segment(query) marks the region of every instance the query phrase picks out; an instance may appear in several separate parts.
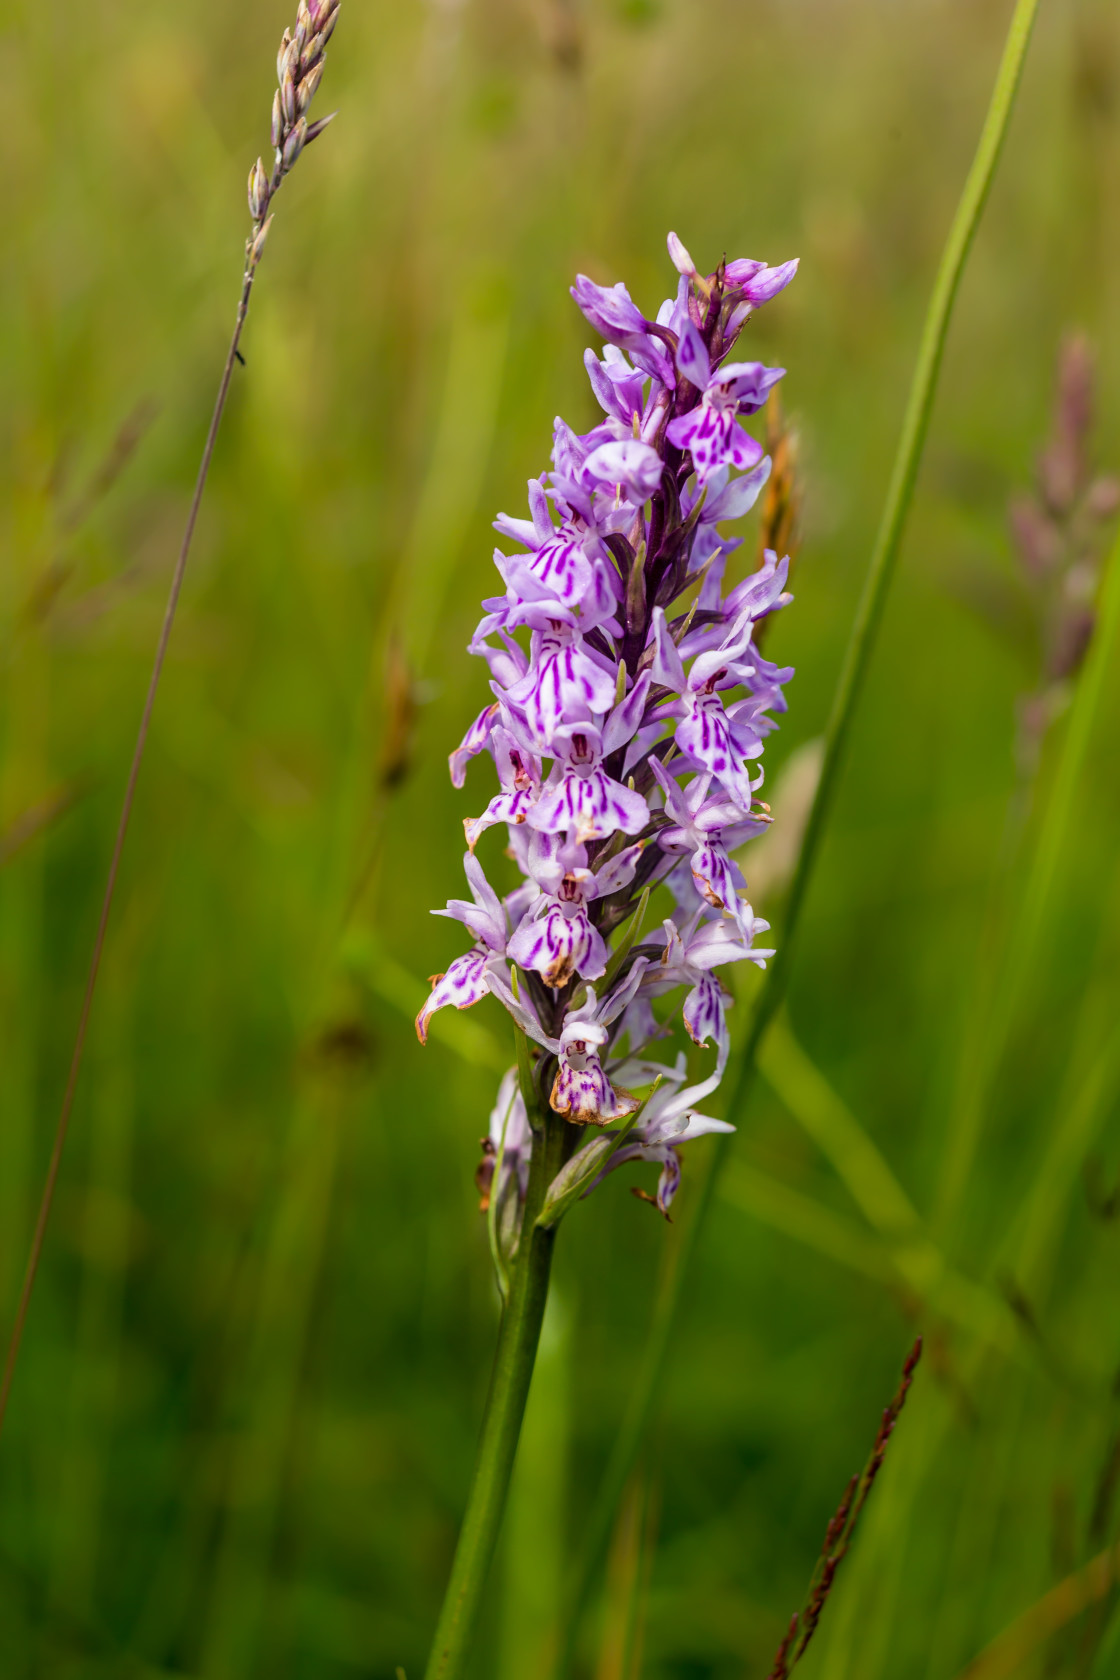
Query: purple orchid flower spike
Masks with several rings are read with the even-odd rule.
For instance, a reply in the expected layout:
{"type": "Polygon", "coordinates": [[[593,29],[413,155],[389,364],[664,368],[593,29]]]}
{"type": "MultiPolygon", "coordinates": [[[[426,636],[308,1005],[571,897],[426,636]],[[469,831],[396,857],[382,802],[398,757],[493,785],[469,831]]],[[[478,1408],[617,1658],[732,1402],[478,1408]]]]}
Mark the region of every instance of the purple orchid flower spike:
{"type": "MultiPolygon", "coordinates": [[[[521,1075],[504,1079],[479,1175],[483,1197],[497,1196],[503,1221],[516,1218],[536,1148],[560,1122],[595,1128],[589,1171],[611,1153],[610,1128],[631,1129],[610,1158],[609,1170],[637,1160],[660,1165],[657,1205],[667,1214],[680,1181],[680,1145],[724,1124],[696,1110],[721,1080],[729,1049],[723,970],[728,964],[768,960],[734,852],[768,825],[768,813],[757,805],[763,747],[793,671],[763,659],[754,644],[753,625],[788,604],[785,561],[776,554],[724,587],[741,541],[735,530],[766,482],[770,463],[741,423],[759,408],[783,370],[729,357],[749,313],[783,290],[797,267],[737,259],[704,276],[680,238],[670,235],[669,253],[680,279],[651,319],[621,285],[605,288],[579,276],[572,296],[607,344],[583,359],[602,418],[585,435],[556,420],[549,469],[528,484],[528,518],[499,515],[495,527],[514,551],[494,554],[504,593],[487,600],[469,649],[488,663],[492,696],[451,756],[452,780],[462,786],[470,759],[489,753],[500,783],[481,815],[466,820],[468,900],[452,900],[440,914],[464,923],[473,943],[433,984],[416,1026],[422,1040],[434,1011],[494,997],[525,1037],[521,1075]],[[476,855],[503,828],[519,884],[503,898],[493,890],[476,855]],[[655,891],[670,901],[659,933],[642,937],[633,920],[655,891]],[[679,1045],[687,1038],[714,1059],[706,1076],[688,1087],[679,1045]]],[[[505,1223],[502,1253],[515,1252],[505,1223]]]]}
{"type": "Polygon", "coordinates": [[[702,393],[699,405],[670,422],[666,434],[670,443],[690,454],[698,483],[703,486],[718,468],[728,466],[743,471],[755,468],[764,457],[763,447],[737,424],[738,416],[756,413],[775,384],[784,376],[785,369],[767,367],[757,362],[724,364],[712,370],[708,349],[691,319],[684,329],[675,354],[679,374],[702,393]]]}

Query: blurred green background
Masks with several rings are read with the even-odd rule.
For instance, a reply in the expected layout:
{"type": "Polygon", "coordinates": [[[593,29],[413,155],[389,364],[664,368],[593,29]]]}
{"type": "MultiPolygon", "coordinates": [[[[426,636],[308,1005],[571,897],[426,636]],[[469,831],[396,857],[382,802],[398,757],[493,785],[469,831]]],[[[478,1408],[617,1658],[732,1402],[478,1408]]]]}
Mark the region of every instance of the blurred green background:
{"type": "MultiPolygon", "coordinates": [[[[674,227],[705,268],[727,254],[803,260],[798,282],[751,326],[758,353],[789,368],[784,400],[799,429],[806,512],[794,607],[775,624],[770,651],[798,668],[769,772],[822,728],[883,495],[931,277],[980,125],[1011,5],[997,0],[346,0],[319,103],[342,114],[285,187],[254,299],[143,774],[63,1177],[0,1456],[0,1671],[6,1679],[185,1675],[211,1680],[385,1680],[421,1672],[466,1490],[497,1313],[472,1172],[509,1038],[496,1007],[439,1023],[422,1052],[409,1018],[458,936],[426,912],[460,890],[461,817],[481,808],[483,769],[456,795],[445,758],[484,698],[484,671],[463,649],[492,576],[490,521],[546,463],[553,414],[592,423],[570,277],[624,278],[647,309],[672,288],[663,238],[674,227]]],[[[985,949],[999,951],[1054,779],[1064,724],[1051,731],[1023,844],[1008,842],[1016,698],[1035,681],[1030,648],[990,631],[975,605],[1016,573],[1005,512],[1046,437],[1062,331],[1079,325],[1097,345],[1100,464],[1120,464],[1120,17],[1112,0],[1044,0],[1008,145],[961,293],[908,540],[798,952],[788,1035],[774,1040],[692,1280],[646,1479],[649,1543],[637,1564],[624,1527],[583,1658],[595,1680],[761,1680],[917,1327],[929,1352],[804,1675],[810,1680],[951,1680],[992,1635],[1116,1535],[1120,1258],[1118,649],[1113,649],[1086,765],[988,1103],[969,1103],[985,1048],[985,949]],[[644,1656],[626,1668],[617,1634],[632,1574],[644,1577],[644,1656]]],[[[0,682],[0,1322],[7,1334],[57,1113],[129,751],[240,277],[246,170],[265,142],[283,5],[17,0],[5,10],[5,255],[0,271],[0,682]]],[[[480,1680],[543,1678],[549,1622],[631,1383],[664,1253],[678,1238],[616,1176],[565,1225],[541,1364],[477,1671],[480,1680]]],[[[1107,1596],[1012,1672],[1120,1676],[1107,1596]]],[[[686,1161],[683,1214],[702,1161],[686,1161]]]]}

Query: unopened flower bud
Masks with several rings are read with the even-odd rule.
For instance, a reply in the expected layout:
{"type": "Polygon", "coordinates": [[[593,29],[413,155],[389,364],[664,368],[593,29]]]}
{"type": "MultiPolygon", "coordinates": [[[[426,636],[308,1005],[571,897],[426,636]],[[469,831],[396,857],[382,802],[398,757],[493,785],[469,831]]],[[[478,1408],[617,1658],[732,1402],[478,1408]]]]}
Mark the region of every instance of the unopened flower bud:
{"type": "Polygon", "coordinates": [[[320,135],[323,131],[335,118],[338,112],[333,112],[325,117],[314,122],[307,127],[305,144],[309,144],[320,135]]]}
{"type": "Polygon", "coordinates": [[[250,213],[254,221],[258,222],[262,220],[269,200],[269,189],[268,180],[262,161],[259,157],[250,172],[248,183],[248,201],[250,213]]]}
{"type": "Polygon", "coordinates": [[[277,58],[277,76],[278,82],[282,83],[284,78],[284,72],[288,51],[292,43],[291,32],[285,28],[277,58]]]}
{"type": "Polygon", "coordinates": [[[304,48],[301,61],[304,69],[310,66],[322,53],[334,30],[338,17],[339,7],[336,5],[324,14],[319,21],[317,31],[304,48]]]}
{"type": "Polygon", "coordinates": [[[255,267],[261,256],[273,218],[271,214],[257,232],[251,242],[249,249],[248,264],[250,268],[255,267]]]}
{"type": "Polygon", "coordinates": [[[680,274],[689,278],[694,278],[697,274],[695,263],[675,232],[669,232],[667,240],[668,252],[671,260],[680,274]]]}
{"type": "Polygon", "coordinates": [[[306,111],[321,81],[325,66],[324,62],[321,58],[308,72],[299,83],[296,91],[298,108],[300,112],[306,111]]]}
{"type": "Polygon", "coordinates": [[[282,168],[285,172],[291,169],[303,148],[308,138],[308,126],[305,119],[301,115],[285,140],[282,153],[282,168]]]}
{"type": "Polygon", "coordinates": [[[281,96],[278,89],[273,98],[271,125],[271,144],[274,149],[278,149],[281,143],[283,132],[283,114],[281,96]]]}
{"type": "Polygon", "coordinates": [[[340,0],[309,0],[309,9],[317,32],[325,32],[329,34],[333,29],[339,8],[340,0]]]}
{"type": "Polygon", "coordinates": [[[284,128],[289,129],[295,121],[298,114],[298,107],[294,77],[287,68],[280,86],[280,97],[284,128]]]}

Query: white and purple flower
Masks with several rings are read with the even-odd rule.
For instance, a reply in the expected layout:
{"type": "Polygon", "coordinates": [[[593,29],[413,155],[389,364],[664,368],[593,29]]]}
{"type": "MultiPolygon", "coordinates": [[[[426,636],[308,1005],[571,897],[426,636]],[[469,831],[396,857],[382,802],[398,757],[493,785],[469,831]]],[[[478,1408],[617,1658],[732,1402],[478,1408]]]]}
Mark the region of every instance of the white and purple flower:
{"type": "MultiPolygon", "coordinates": [[[[668,245],[681,282],[651,320],[620,285],[607,288],[579,276],[572,296],[607,346],[584,361],[603,418],[587,435],[555,422],[551,470],[529,483],[529,519],[499,515],[495,527],[517,550],[494,554],[504,593],[489,600],[470,647],[488,662],[492,695],[451,757],[452,781],[463,786],[470,760],[489,752],[500,784],[481,816],[465,821],[471,896],[436,912],[463,922],[475,944],[438,977],[416,1024],[422,1040],[434,1011],[495,996],[526,1036],[541,1120],[627,1131],[603,1172],[637,1159],[661,1166],[656,1203],[667,1215],[680,1178],[680,1144],[705,1132],[730,1129],[694,1107],[719,1085],[729,1051],[726,992],[717,971],[735,962],[763,963],[773,953],[754,944],[768,925],[754,917],[733,852],[770,822],[757,800],[763,747],[792,671],[762,659],[754,643],[754,624],[788,604],[786,562],[768,551],[761,566],[724,591],[724,571],[741,539],[722,528],[746,514],[766,481],[770,463],[741,422],[759,409],[784,370],[729,357],[749,314],[787,286],[797,267],[738,259],[704,277],[674,234],[668,245]],[[521,882],[503,898],[491,887],[474,850],[503,825],[521,882]],[[687,1087],[684,1061],[638,1060],[674,1033],[715,1054],[709,1076],[687,1087]],[[651,893],[665,894],[660,932],[646,935],[632,921],[651,893]]],[[[503,1193],[525,1186],[536,1121],[512,1073],[502,1083],[482,1171],[486,1196],[500,1155],[503,1193]]]]}

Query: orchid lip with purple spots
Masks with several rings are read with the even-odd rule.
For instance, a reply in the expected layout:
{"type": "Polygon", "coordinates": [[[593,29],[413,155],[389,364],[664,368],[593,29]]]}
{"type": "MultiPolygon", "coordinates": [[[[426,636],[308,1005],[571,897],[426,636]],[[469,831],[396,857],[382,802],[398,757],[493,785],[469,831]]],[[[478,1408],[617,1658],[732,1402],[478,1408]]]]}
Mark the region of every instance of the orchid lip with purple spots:
{"type": "MultiPolygon", "coordinates": [[[[789,285],[798,265],[736,258],[704,276],[674,233],[668,252],[680,278],[674,295],[647,317],[622,284],[603,286],[579,275],[571,295],[606,345],[583,358],[601,419],[582,436],[560,418],[554,424],[550,469],[528,483],[528,518],[499,514],[495,563],[501,592],[488,599],[469,647],[489,668],[490,697],[450,757],[452,782],[462,788],[473,760],[488,753],[500,783],[480,816],[466,818],[468,899],[451,900],[438,914],[463,923],[474,943],[437,977],[416,1025],[423,1041],[435,1012],[495,997],[526,1036],[539,1109],[577,1127],[627,1129],[605,1171],[636,1160],[660,1165],[656,1204],[667,1216],[680,1180],[680,1145],[705,1132],[730,1128],[693,1107],[717,1088],[729,1055],[728,994],[717,971],[742,960],[762,966],[773,953],[756,942],[769,925],[755,916],[736,852],[770,823],[759,801],[764,745],[792,671],[764,659],[755,645],[754,625],[787,605],[787,562],[773,553],[725,591],[724,574],[742,539],[729,529],[751,509],[771,466],[748,426],[785,370],[731,355],[751,314],[789,285]],[[650,1051],[673,1038],[715,1057],[710,1073],[688,1085],[683,1055],[660,1061],[650,1051]],[[516,879],[509,891],[491,885],[510,871],[490,833],[504,829],[516,879]],[[652,895],[660,932],[633,925],[652,895]]],[[[501,1158],[499,1195],[523,1194],[536,1121],[512,1072],[503,1081],[479,1178],[486,1198],[501,1158]],[[506,1154],[494,1132],[501,1116],[506,1154]]]]}

